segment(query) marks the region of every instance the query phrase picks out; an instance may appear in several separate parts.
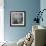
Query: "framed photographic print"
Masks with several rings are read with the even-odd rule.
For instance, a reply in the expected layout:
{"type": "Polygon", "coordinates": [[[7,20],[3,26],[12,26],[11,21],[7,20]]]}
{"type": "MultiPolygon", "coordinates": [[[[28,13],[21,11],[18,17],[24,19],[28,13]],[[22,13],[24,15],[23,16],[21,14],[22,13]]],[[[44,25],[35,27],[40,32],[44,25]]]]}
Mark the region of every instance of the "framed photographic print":
{"type": "Polygon", "coordinates": [[[25,26],[26,24],[26,12],[24,11],[11,11],[10,14],[10,26],[25,26]]]}

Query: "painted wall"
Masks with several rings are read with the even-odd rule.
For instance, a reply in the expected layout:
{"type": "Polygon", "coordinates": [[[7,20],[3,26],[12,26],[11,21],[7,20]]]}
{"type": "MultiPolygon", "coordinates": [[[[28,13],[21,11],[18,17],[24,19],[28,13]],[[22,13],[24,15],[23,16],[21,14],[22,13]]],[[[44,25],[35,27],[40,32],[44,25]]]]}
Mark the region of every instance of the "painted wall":
{"type": "MultiPolygon", "coordinates": [[[[41,25],[46,27],[46,10],[43,12],[42,18],[43,16],[43,23],[41,20],[40,25],[41,25]]],[[[46,0],[41,0],[40,3],[40,7],[41,11],[44,9],[46,9],[46,4],[46,0]]]]}
{"type": "Polygon", "coordinates": [[[21,38],[25,36],[29,31],[31,31],[34,17],[36,17],[36,11],[37,13],[40,9],[40,0],[4,0],[4,21],[5,19],[4,24],[4,39],[8,41],[17,41],[21,38]],[[26,11],[26,26],[24,27],[10,27],[10,11],[14,10],[12,11],[18,11],[18,10],[22,11],[26,11]]]}

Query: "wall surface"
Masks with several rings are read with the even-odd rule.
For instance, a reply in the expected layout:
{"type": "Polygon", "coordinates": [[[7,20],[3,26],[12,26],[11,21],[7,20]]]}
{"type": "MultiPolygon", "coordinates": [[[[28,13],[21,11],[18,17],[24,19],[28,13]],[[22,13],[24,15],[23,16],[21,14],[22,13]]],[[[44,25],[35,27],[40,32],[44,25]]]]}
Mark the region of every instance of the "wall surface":
{"type": "MultiPolygon", "coordinates": [[[[46,10],[44,10],[42,17],[43,17],[43,21],[44,22],[40,21],[40,25],[45,26],[46,28],[46,10]]],[[[44,9],[46,9],[46,0],[40,0],[40,7],[41,11],[44,9]]]]}
{"type": "Polygon", "coordinates": [[[36,17],[36,11],[37,13],[40,9],[40,0],[4,0],[4,39],[8,41],[15,41],[16,42],[17,41],[21,38],[25,36],[28,32],[32,30],[32,26],[34,17],[36,17]],[[24,27],[10,27],[10,11],[13,11],[11,10],[16,11],[26,11],[26,26],[24,27]]]}

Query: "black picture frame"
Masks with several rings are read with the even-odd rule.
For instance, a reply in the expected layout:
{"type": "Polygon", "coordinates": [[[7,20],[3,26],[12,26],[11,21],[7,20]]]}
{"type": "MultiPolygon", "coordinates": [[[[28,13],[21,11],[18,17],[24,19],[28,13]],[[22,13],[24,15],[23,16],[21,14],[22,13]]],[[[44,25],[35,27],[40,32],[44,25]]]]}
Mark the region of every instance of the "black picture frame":
{"type": "Polygon", "coordinates": [[[10,11],[10,26],[13,27],[21,27],[26,26],[26,11],[10,11]]]}

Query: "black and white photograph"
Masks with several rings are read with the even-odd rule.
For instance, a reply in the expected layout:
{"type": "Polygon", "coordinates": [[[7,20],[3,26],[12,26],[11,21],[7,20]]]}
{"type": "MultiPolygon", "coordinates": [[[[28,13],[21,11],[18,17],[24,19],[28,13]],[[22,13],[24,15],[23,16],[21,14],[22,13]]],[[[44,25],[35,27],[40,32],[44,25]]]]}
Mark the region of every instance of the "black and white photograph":
{"type": "Polygon", "coordinates": [[[13,26],[24,26],[25,24],[25,11],[11,11],[10,14],[10,25],[13,26]]]}

